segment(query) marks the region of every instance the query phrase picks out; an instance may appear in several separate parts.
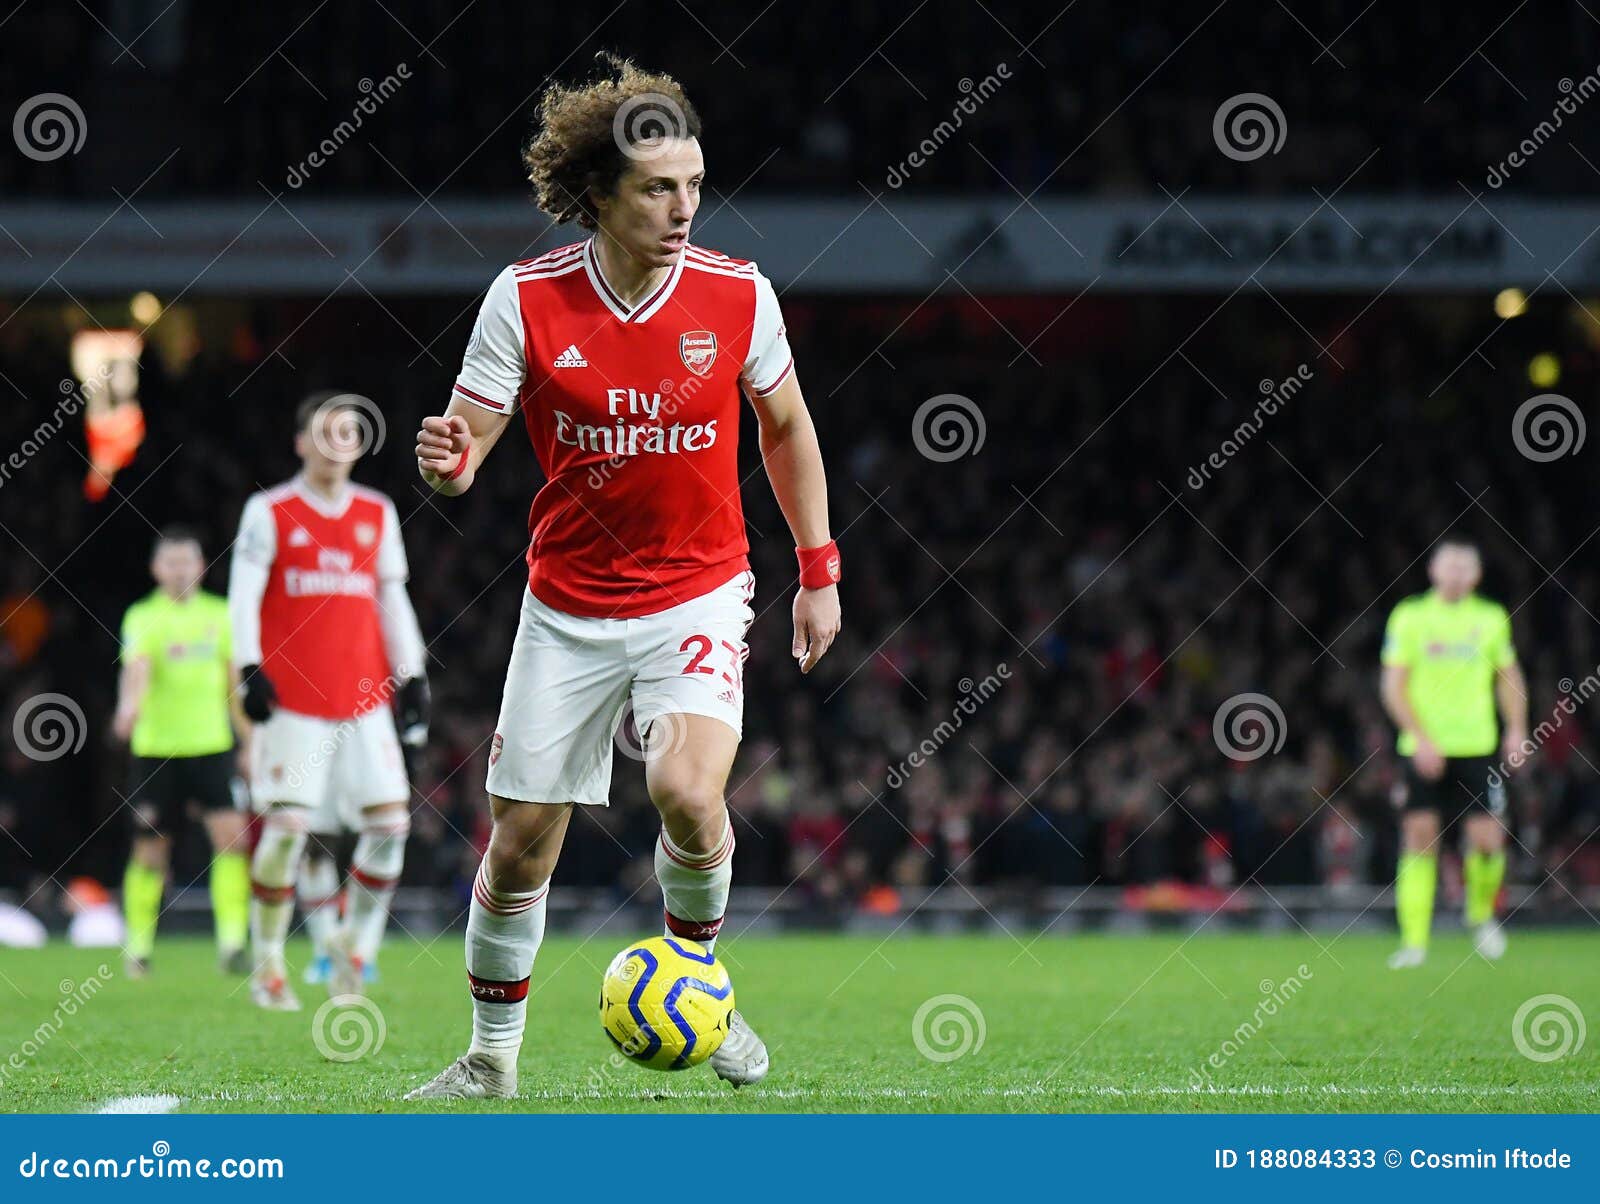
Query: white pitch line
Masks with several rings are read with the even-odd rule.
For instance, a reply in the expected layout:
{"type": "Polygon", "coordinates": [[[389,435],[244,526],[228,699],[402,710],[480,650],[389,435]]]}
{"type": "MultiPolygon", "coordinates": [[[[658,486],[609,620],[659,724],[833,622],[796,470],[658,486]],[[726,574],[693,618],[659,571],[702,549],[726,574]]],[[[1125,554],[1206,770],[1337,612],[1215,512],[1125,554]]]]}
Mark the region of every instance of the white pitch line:
{"type": "Polygon", "coordinates": [[[163,1114],[172,1112],[179,1106],[180,1100],[178,1096],[167,1094],[114,1097],[95,1110],[97,1114],[163,1114]]]}

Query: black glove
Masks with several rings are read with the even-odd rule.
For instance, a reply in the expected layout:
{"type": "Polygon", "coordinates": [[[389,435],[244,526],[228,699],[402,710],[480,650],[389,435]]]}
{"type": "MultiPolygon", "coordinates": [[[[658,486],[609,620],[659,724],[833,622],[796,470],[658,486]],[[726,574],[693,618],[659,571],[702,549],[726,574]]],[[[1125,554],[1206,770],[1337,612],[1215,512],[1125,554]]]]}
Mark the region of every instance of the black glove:
{"type": "Polygon", "coordinates": [[[404,680],[397,693],[395,708],[401,743],[411,747],[420,747],[426,742],[431,710],[431,696],[427,680],[423,675],[404,680]]]}
{"type": "Polygon", "coordinates": [[[244,666],[241,671],[241,681],[244,693],[242,706],[247,717],[257,723],[264,722],[270,717],[278,702],[277,692],[271,681],[262,672],[259,664],[244,666]]]}

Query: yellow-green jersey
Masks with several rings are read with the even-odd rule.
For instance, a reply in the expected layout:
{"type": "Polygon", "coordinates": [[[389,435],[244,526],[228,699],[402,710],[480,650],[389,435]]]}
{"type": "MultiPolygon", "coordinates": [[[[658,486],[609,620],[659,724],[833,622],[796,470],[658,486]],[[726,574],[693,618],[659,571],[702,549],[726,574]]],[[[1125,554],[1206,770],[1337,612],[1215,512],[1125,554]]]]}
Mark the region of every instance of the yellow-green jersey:
{"type": "MultiPolygon", "coordinates": [[[[1449,757],[1492,756],[1498,744],[1495,685],[1497,671],[1516,662],[1509,615],[1502,605],[1471,594],[1451,603],[1433,591],[1403,599],[1389,615],[1381,657],[1383,664],[1409,668],[1406,693],[1417,721],[1442,755],[1449,757]]],[[[1406,757],[1415,752],[1415,738],[1402,731],[1397,750],[1406,757]]]]}
{"type": "Polygon", "coordinates": [[[122,624],[122,661],[142,656],[150,660],[149,682],[131,737],[131,752],[140,757],[187,757],[226,752],[233,744],[229,707],[231,640],[226,599],[200,589],[184,600],[175,600],[158,589],[128,608],[122,624]]]}

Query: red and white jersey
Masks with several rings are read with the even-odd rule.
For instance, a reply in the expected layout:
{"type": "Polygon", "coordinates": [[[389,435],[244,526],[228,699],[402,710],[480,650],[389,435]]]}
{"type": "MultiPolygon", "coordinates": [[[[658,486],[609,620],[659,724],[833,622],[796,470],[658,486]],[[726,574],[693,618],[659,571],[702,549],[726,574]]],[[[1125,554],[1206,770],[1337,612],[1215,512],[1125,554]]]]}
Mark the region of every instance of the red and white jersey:
{"type": "Polygon", "coordinates": [[[268,571],[260,606],[260,663],[285,709],[315,718],[346,719],[387,701],[393,691],[378,602],[381,583],[406,580],[409,570],[393,502],[381,492],[353,484],[333,503],[315,493],[299,477],[251,496],[245,505],[233,554],[268,571]]]}
{"type": "Polygon", "coordinates": [[[547,482],[534,499],[529,518],[529,589],[547,606],[580,616],[623,618],[655,613],[707,593],[749,566],[736,463],[741,386],[757,397],[771,393],[791,374],[793,364],[776,295],[754,264],[688,245],[655,292],[630,309],[604,279],[592,239],[507,267],[489,287],[454,390],[467,401],[503,414],[519,408],[547,482]]]}

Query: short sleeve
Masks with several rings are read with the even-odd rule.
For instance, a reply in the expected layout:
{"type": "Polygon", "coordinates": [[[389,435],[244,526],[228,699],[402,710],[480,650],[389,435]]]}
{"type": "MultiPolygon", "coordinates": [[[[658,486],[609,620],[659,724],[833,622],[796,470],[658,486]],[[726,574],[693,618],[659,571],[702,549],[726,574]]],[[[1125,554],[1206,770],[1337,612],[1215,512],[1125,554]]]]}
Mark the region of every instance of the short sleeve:
{"type": "Polygon", "coordinates": [[[1503,608],[1499,608],[1496,625],[1494,643],[1491,649],[1491,662],[1496,669],[1505,669],[1516,663],[1516,655],[1512,635],[1510,616],[1503,608]]]}
{"type": "Polygon", "coordinates": [[[136,604],[126,610],[122,624],[120,657],[123,664],[127,663],[136,657],[150,655],[151,627],[148,621],[148,610],[143,606],[136,604]]]}
{"type": "Polygon", "coordinates": [[[766,396],[775,390],[793,372],[793,361],[778,300],[770,281],[757,271],[755,278],[755,311],[749,355],[745,362],[742,376],[754,396],[766,396]]]}
{"type": "Polygon", "coordinates": [[[215,604],[219,635],[219,648],[220,656],[225,665],[232,662],[232,626],[225,599],[217,598],[215,604]]]}
{"type": "Polygon", "coordinates": [[[248,499],[241,514],[239,530],[232,553],[265,568],[270,568],[276,556],[276,525],[265,495],[258,493],[248,499]]]}
{"type": "Polygon", "coordinates": [[[406,581],[410,573],[397,512],[391,499],[385,498],[383,507],[384,513],[383,527],[377,555],[377,575],[380,581],[406,581]]]}
{"type": "Polygon", "coordinates": [[[469,338],[462,367],[454,386],[454,392],[465,400],[497,413],[508,413],[513,411],[525,374],[524,334],[517,278],[513,266],[505,269],[490,286],[469,338]]]}
{"type": "Polygon", "coordinates": [[[1391,613],[1385,632],[1380,661],[1386,666],[1412,666],[1416,661],[1416,645],[1415,624],[1412,619],[1414,609],[1406,603],[1400,603],[1391,613]]]}

